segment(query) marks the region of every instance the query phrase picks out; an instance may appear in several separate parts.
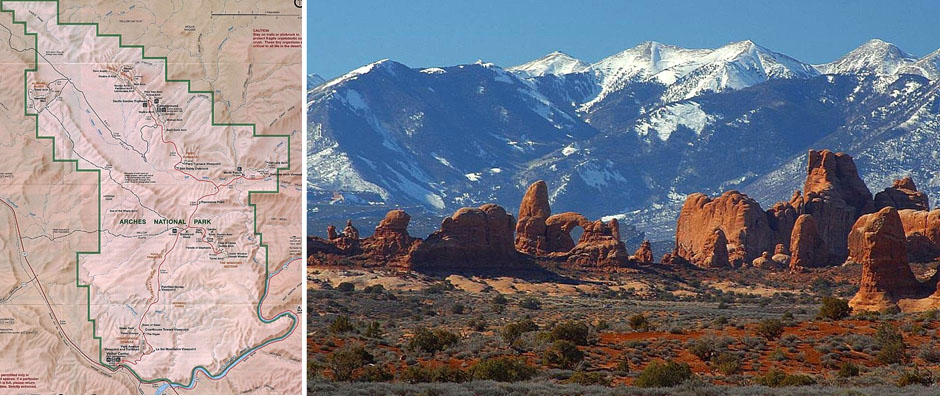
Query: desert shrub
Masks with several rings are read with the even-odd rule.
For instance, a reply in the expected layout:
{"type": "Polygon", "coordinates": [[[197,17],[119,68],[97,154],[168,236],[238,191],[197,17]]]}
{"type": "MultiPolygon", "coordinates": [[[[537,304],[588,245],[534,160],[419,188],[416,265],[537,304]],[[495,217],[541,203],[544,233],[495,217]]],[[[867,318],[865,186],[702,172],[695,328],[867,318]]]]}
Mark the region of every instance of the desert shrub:
{"type": "Polygon", "coordinates": [[[765,375],[756,378],[756,382],[761,385],[772,387],[804,386],[816,384],[816,380],[807,375],[799,374],[788,374],[777,369],[770,369],[765,375]]]}
{"type": "Polygon", "coordinates": [[[784,330],[784,325],[780,320],[776,319],[766,319],[759,322],[757,327],[755,331],[756,334],[768,340],[774,340],[780,337],[784,330]]]}
{"type": "Polygon", "coordinates": [[[891,364],[902,363],[907,360],[906,347],[903,340],[903,336],[896,326],[886,322],[880,325],[874,337],[881,347],[876,357],[882,364],[891,364]]]}
{"type": "Polygon", "coordinates": [[[913,385],[931,386],[934,382],[933,375],[929,370],[923,370],[916,368],[909,371],[907,370],[903,371],[896,382],[897,386],[902,387],[913,385]]]}
{"type": "Polygon", "coordinates": [[[450,282],[445,280],[445,281],[435,283],[425,288],[423,291],[426,294],[441,294],[447,291],[453,290],[456,288],[450,282]]]}
{"type": "Polygon", "coordinates": [[[554,366],[567,369],[572,369],[584,359],[584,353],[578,349],[574,343],[566,340],[556,340],[550,347],[545,350],[542,356],[543,365],[554,366]]]}
{"type": "Polygon", "coordinates": [[[848,301],[833,297],[824,297],[818,315],[823,318],[834,320],[840,320],[847,317],[851,314],[851,309],[847,302],[848,301]]]}
{"type": "Polygon", "coordinates": [[[375,284],[375,285],[366,286],[363,290],[364,293],[378,295],[384,293],[385,290],[383,285],[379,284],[375,284]]]}
{"type": "Polygon", "coordinates": [[[940,349],[938,349],[936,345],[930,344],[925,344],[921,349],[918,355],[919,357],[927,362],[932,363],[940,363],[940,349]]]}
{"type": "Polygon", "coordinates": [[[508,304],[508,299],[502,294],[497,294],[492,298],[492,303],[498,305],[504,305],[508,304]]]}
{"type": "Polygon", "coordinates": [[[347,345],[331,353],[327,359],[329,367],[333,374],[334,380],[339,381],[348,381],[352,380],[354,371],[374,361],[374,357],[361,346],[349,346],[347,345]]]}
{"type": "Polygon", "coordinates": [[[355,331],[355,327],[350,319],[347,316],[343,315],[335,318],[331,323],[329,327],[329,330],[331,333],[338,334],[355,331]]]}
{"type": "Polygon", "coordinates": [[[414,336],[409,344],[409,349],[432,353],[443,350],[457,343],[458,339],[458,335],[442,329],[437,329],[433,331],[423,327],[416,329],[414,336]]]}
{"type": "Polygon", "coordinates": [[[572,373],[572,374],[564,383],[584,385],[585,386],[610,386],[611,382],[609,378],[602,372],[587,372],[578,370],[572,373]]]}
{"type": "Polygon", "coordinates": [[[559,324],[552,328],[550,335],[550,340],[563,340],[568,341],[577,345],[588,345],[589,327],[585,324],[576,322],[568,321],[559,324]]]}
{"type": "Polygon", "coordinates": [[[686,381],[692,377],[692,372],[690,367],[687,363],[666,362],[654,361],[647,365],[637,378],[633,385],[641,388],[664,387],[674,387],[686,381]]]}
{"type": "Polygon", "coordinates": [[[531,379],[537,373],[537,369],[527,364],[523,358],[503,357],[485,358],[469,368],[471,378],[477,380],[489,380],[501,382],[510,382],[525,381],[531,379]]]}
{"type": "Polygon", "coordinates": [[[487,327],[487,322],[484,317],[480,316],[472,320],[468,321],[468,325],[472,330],[480,332],[485,331],[487,327]]]}
{"type": "Polygon", "coordinates": [[[940,316],[940,310],[936,309],[932,309],[927,311],[921,312],[918,316],[916,320],[919,321],[928,321],[937,320],[940,316]]]}
{"type": "Polygon", "coordinates": [[[637,314],[632,316],[628,320],[629,326],[636,331],[647,331],[650,329],[651,325],[647,317],[642,314],[637,314]]]}
{"type": "Polygon", "coordinates": [[[363,334],[365,336],[371,338],[383,338],[383,332],[380,323],[376,321],[371,321],[367,326],[363,334]]]}
{"type": "Polygon", "coordinates": [[[357,378],[358,381],[367,382],[387,382],[393,380],[393,375],[382,365],[369,365],[364,368],[361,373],[357,378]]]}
{"type": "Polygon", "coordinates": [[[712,363],[716,370],[725,375],[734,375],[741,371],[741,358],[736,354],[729,352],[723,352],[715,358],[712,363]]]}
{"type": "Polygon", "coordinates": [[[403,370],[399,374],[398,381],[412,384],[437,382],[440,383],[461,383],[469,380],[469,374],[465,371],[446,365],[434,368],[422,365],[412,365],[403,370]]]}
{"type": "Polygon", "coordinates": [[[539,329],[538,325],[534,323],[531,319],[525,319],[516,322],[510,323],[504,326],[501,331],[501,335],[506,342],[511,343],[518,339],[523,334],[527,332],[535,331],[539,329]]]}
{"type": "Polygon", "coordinates": [[[355,290],[355,284],[354,284],[350,282],[342,282],[337,285],[336,289],[341,292],[347,293],[352,292],[355,290]]]}
{"type": "Polygon", "coordinates": [[[519,306],[523,308],[533,310],[537,310],[541,309],[542,304],[540,300],[531,296],[529,296],[524,298],[520,301],[519,306]]]}
{"type": "Polygon", "coordinates": [[[841,366],[836,375],[841,378],[846,378],[855,377],[860,374],[860,370],[858,366],[853,363],[849,362],[844,362],[841,366]]]}
{"type": "Polygon", "coordinates": [[[794,347],[799,343],[800,339],[799,337],[794,334],[787,334],[789,335],[782,336],[779,341],[779,344],[788,347],[794,347]]]}
{"type": "Polygon", "coordinates": [[[687,348],[689,352],[703,361],[708,362],[719,352],[716,344],[713,339],[704,337],[695,340],[689,343],[687,348]]]}
{"type": "Polygon", "coordinates": [[[762,350],[766,345],[766,341],[764,338],[756,337],[744,337],[739,341],[749,349],[754,351],[758,350],[762,350]]]}
{"type": "Polygon", "coordinates": [[[618,360],[615,368],[615,372],[619,374],[624,375],[628,374],[631,370],[630,369],[630,358],[627,354],[623,354],[618,360]]]}
{"type": "Polygon", "coordinates": [[[465,305],[461,303],[455,303],[451,308],[451,313],[459,315],[464,313],[466,309],[465,305]]]}

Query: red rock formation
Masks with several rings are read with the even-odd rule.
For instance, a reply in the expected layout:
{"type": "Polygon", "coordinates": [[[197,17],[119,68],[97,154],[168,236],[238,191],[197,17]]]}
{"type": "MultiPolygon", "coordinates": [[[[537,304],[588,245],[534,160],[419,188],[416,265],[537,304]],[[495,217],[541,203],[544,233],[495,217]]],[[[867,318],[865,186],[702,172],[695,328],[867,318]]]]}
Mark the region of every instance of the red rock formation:
{"type": "Polygon", "coordinates": [[[716,268],[727,267],[731,265],[729,258],[729,253],[727,249],[728,241],[723,231],[719,228],[715,228],[712,232],[707,233],[703,245],[703,250],[701,254],[697,256],[693,256],[689,261],[696,265],[706,268],[716,268]],[[695,258],[696,262],[691,261],[695,258]]]}
{"type": "Polygon", "coordinates": [[[331,225],[328,229],[328,235],[331,234],[330,229],[332,226],[333,229],[332,234],[336,237],[331,237],[329,240],[331,244],[335,246],[345,255],[353,255],[361,253],[360,247],[359,232],[352,224],[351,220],[347,220],[346,226],[341,234],[335,236],[335,228],[331,225]]]}
{"type": "Polygon", "coordinates": [[[653,254],[650,241],[644,240],[636,251],[632,257],[632,259],[640,263],[653,263],[653,254]]]}
{"type": "Polygon", "coordinates": [[[337,234],[336,227],[332,224],[327,227],[327,231],[328,239],[331,240],[338,238],[340,236],[337,234]]]}
{"type": "Polygon", "coordinates": [[[785,241],[789,241],[792,231],[794,225],[799,213],[791,202],[777,202],[773,207],[766,212],[769,226],[773,233],[773,240],[778,243],[785,241]]]}
{"type": "Polygon", "coordinates": [[[898,180],[894,180],[893,186],[888,188],[876,194],[874,198],[876,208],[879,209],[890,206],[899,210],[908,209],[927,211],[929,210],[929,203],[927,195],[925,193],[918,191],[912,179],[908,176],[898,180]]]}
{"type": "Polygon", "coordinates": [[[923,288],[916,279],[907,261],[904,230],[897,210],[892,207],[886,207],[875,213],[862,216],[854,223],[848,238],[848,248],[851,259],[863,266],[859,290],[849,303],[856,311],[879,311],[896,306],[899,299],[917,294],[923,288]]]}
{"type": "Polygon", "coordinates": [[[789,265],[792,271],[797,271],[807,267],[821,267],[828,264],[829,255],[825,243],[818,233],[818,228],[817,223],[814,217],[810,215],[805,214],[798,217],[792,232],[790,251],[791,253],[789,265]]]}
{"type": "Polygon", "coordinates": [[[842,153],[834,153],[828,150],[816,151],[810,149],[808,157],[807,177],[805,181],[802,213],[813,215],[817,223],[818,231],[829,252],[829,263],[842,263],[848,253],[846,239],[855,221],[863,214],[873,212],[874,206],[871,193],[859,176],[854,162],[850,155],[842,153]]]}
{"type": "Polygon", "coordinates": [[[748,196],[732,190],[726,192],[713,200],[702,194],[693,194],[688,196],[677,221],[676,232],[676,248],[674,253],[697,266],[704,267],[712,266],[716,259],[719,265],[724,264],[722,257],[727,257],[734,262],[739,263],[751,262],[765,251],[771,250],[777,243],[773,231],[769,226],[767,214],[761,209],[759,204],[748,196]],[[716,237],[715,229],[722,230],[721,236],[727,243],[719,249],[707,242],[715,243],[716,237]]]}
{"type": "Polygon", "coordinates": [[[547,245],[546,236],[546,221],[551,214],[547,186],[544,181],[539,180],[529,186],[519,206],[518,220],[516,227],[515,248],[522,252],[534,255],[543,255],[551,251],[547,245]]]}
{"type": "Polygon", "coordinates": [[[475,208],[462,208],[452,216],[444,219],[440,230],[434,232],[422,243],[412,250],[409,259],[412,269],[422,269],[469,270],[506,268],[507,265],[518,264],[522,258],[515,250],[513,238],[513,230],[516,225],[515,219],[500,206],[493,204],[488,204],[475,208]]]}
{"type": "Polygon", "coordinates": [[[898,211],[903,226],[906,239],[906,246],[908,253],[909,259],[915,262],[931,262],[940,256],[940,209],[931,211],[915,210],[906,209],[898,211]]]}
{"type": "MultiPolygon", "coordinates": [[[[557,252],[567,252],[574,248],[575,243],[570,233],[576,227],[586,228],[591,222],[587,218],[580,214],[573,212],[565,212],[548,217],[545,223],[546,227],[545,236],[547,249],[550,253],[557,252]]],[[[517,234],[517,243],[520,240],[517,234]]]]}
{"type": "Polygon", "coordinates": [[[610,235],[617,241],[621,241],[621,236],[620,231],[619,222],[616,218],[612,218],[607,224],[610,229],[610,235]]]}
{"type": "Polygon", "coordinates": [[[407,229],[411,217],[402,210],[392,210],[387,213],[385,217],[376,228],[373,235],[362,240],[360,245],[365,255],[370,256],[370,260],[392,264],[396,264],[402,261],[412,247],[420,240],[409,235],[407,229]]]}
{"type": "Polygon", "coordinates": [[[587,225],[577,245],[565,255],[569,264],[585,268],[608,267],[615,267],[625,265],[628,261],[629,257],[624,245],[619,239],[616,219],[607,224],[600,220],[587,225]]]}
{"type": "Polygon", "coordinates": [[[353,226],[351,219],[347,221],[346,225],[344,228],[342,234],[344,237],[352,239],[359,239],[359,233],[358,229],[353,226]]]}

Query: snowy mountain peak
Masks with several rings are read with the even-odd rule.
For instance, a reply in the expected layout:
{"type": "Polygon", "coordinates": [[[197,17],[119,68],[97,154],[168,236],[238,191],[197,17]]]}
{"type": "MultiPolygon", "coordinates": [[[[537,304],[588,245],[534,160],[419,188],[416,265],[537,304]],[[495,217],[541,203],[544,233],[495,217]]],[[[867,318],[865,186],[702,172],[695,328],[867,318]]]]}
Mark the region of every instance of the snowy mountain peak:
{"type": "Polygon", "coordinates": [[[549,75],[563,75],[583,72],[589,70],[590,66],[589,64],[560,51],[555,51],[540,58],[527,63],[509,68],[506,70],[529,76],[538,77],[549,75]]]}
{"type": "Polygon", "coordinates": [[[667,93],[662,97],[665,102],[687,99],[704,93],[745,88],[772,79],[809,78],[820,74],[812,66],[760,46],[749,39],[728,44],[716,49],[688,49],[649,41],[600,61],[591,66],[600,77],[601,84],[600,95],[581,106],[582,110],[586,110],[603,99],[610,93],[618,90],[632,82],[639,81],[656,82],[667,86],[667,93]]]}
{"type": "Polygon", "coordinates": [[[393,76],[397,74],[397,70],[411,69],[400,63],[387,59],[383,59],[360,67],[351,71],[340,77],[327,82],[317,87],[319,89],[325,89],[347,81],[354,80],[363,75],[375,72],[385,72],[393,76]]]}
{"type": "Polygon", "coordinates": [[[880,74],[887,75],[894,74],[917,62],[916,58],[906,53],[893,44],[873,38],[834,62],[815,66],[825,74],[880,74]]]}

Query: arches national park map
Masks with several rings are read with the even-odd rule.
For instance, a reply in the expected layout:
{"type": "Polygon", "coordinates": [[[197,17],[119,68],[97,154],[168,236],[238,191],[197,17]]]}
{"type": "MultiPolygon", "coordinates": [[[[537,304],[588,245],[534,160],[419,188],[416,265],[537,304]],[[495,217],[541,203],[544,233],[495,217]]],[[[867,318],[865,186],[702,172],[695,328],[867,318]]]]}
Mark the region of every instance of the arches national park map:
{"type": "Polygon", "coordinates": [[[0,393],[147,394],[299,394],[302,388],[302,239],[300,214],[302,201],[302,9],[294,1],[156,0],[137,1],[1,0],[0,5],[0,277],[0,393]]]}

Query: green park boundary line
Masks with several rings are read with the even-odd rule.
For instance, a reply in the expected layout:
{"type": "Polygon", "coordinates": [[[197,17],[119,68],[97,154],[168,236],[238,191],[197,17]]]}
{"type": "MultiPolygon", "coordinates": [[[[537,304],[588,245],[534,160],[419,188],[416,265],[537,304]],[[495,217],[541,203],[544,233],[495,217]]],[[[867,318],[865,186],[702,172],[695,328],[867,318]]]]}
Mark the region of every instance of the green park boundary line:
{"type": "Polygon", "coordinates": [[[53,162],[74,163],[76,171],[83,172],[96,173],[98,178],[98,246],[96,251],[76,251],[76,287],[86,289],[87,303],[87,319],[93,326],[93,338],[99,341],[98,361],[101,365],[115,372],[121,367],[128,369],[140,382],[149,384],[163,382],[175,387],[191,388],[196,384],[197,371],[202,371],[210,378],[223,376],[236,363],[262,347],[285,338],[291,334],[297,325],[297,317],[287,311],[267,321],[261,314],[261,306],[266,296],[269,283],[269,270],[268,245],[264,243],[263,236],[258,230],[257,215],[257,206],[252,201],[252,194],[276,194],[280,192],[280,179],[281,171],[290,169],[291,154],[290,145],[291,136],[287,134],[274,134],[258,135],[255,124],[245,123],[215,123],[215,100],[213,91],[193,91],[190,80],[169,79],[168,62],[167,57],[147,57],[143,45],[124,45],[121,34],[101,34],[98,23],[70,23],[60,21],[61,12],[59,0],[0,0],[0,12],[12,13],[13,24],[22,24],[24,35],[34,37],[34,66],[24,70],[24,115],[35,119],[36,139],[52,139],[53,162]],[[97,324],[90,314],[90,285],[81,284],[79,278],[79,255],[101,254],[101,169],[81,169],[77,159],[56,159],[54,136],[43,136],[39,135],[38,114],[30,113],[28,108],[27,77],[29,72],[36,72],[38,68],[38,33],[27,33],[26,21],[16,21],[16,10],[6,9],[6,4],[13,2],[34,3],[43,2],[56,2],[56,24],[66,26],[94,26],[96,37],[118,38],[119,48],[139,48],[143,60],[162,60],[164,64],[164,80],[168,83],[186,83],[188,94],[209,94],[211,99],[211,126],[236,127],[252,127],[252,137],[272,137],[287,138],[288,166],[276,168],[276,188],[272,191],[249,191],[248,205],[253,208],[254,220],[253,233],[258,237],[260,246],[265,248],[265,278],[264,289],[257,307],[257,316],[263,324],[273,323],[286,312],[292,321],[291,327],[285,334],[267,339],[257,346],[246,350],[238,357],[228,360],[224,367],[214,376],[203,365],[193,368],[189,384],[177,383],[166,378],[144,379],[128,365],[113,366],[102,361],[102,338],[96,335],[97,324]]]}

